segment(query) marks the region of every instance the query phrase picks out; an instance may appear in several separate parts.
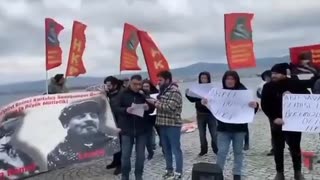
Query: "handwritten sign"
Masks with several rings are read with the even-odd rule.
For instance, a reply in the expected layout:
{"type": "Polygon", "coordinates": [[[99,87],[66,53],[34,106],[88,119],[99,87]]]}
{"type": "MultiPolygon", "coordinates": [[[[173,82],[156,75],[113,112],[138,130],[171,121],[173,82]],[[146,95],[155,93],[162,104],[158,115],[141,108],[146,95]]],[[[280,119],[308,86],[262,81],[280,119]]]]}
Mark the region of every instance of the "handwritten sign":
{"type": "Polygon", "coordinates": [[[320,133],[320,110],[319,112],[320,104],[320,95],[312,94],[286,94],[283,98],[283,116],[284,124],[282,127],[283,131],[306,132],[313,133],[320,133]]]}
{"type": "Polygon", "coordinates": [[[229,90],[213,88],[210,92],[208,97],[208,107],[214,116],[219,120],[226,123],[237,124],[249,123],[253,121],[254,117],[254,109],[248,106],[250,102],[254,101],[253,92],[249,90],[229,90]]]}
{"type": "Polygon", "coordinates": [[[188,95],[192,97],[199,98],[207,98],[208,95],[211,90],[214,86],[212,83],[200,84],[196,83],[198,84],[192,84],[189,88],[189,90],[187,94],[188,95]]]}

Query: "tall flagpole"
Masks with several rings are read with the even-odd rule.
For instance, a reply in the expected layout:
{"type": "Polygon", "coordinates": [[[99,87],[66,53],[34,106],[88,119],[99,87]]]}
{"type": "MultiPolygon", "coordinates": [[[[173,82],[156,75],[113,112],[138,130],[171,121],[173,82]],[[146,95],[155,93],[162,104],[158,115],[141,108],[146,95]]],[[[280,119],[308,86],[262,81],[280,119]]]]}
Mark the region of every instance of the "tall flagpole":
{"type": "Polygon", "coordinates": [[[46,88],[46,94],[48,94],[48,71],[46,69],[46,84],[45,82],[46,88]]]}

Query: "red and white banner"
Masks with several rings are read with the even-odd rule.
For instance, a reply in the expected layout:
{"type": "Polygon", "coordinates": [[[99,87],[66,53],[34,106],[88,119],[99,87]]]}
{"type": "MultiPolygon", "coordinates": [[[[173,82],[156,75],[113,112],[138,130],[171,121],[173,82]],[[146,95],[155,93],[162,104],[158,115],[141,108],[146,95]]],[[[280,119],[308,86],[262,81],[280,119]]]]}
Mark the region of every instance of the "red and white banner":
{"type": "Polygon", "coordinates": [[[119,151],[119,144],[118,133],[109,104],[105,96],[96,91],[92,92],[85,92],[37,96],[23,99],[12,103],[0,109],[0,179],[18,179],[42,172],[104,157],[119,151]]]}

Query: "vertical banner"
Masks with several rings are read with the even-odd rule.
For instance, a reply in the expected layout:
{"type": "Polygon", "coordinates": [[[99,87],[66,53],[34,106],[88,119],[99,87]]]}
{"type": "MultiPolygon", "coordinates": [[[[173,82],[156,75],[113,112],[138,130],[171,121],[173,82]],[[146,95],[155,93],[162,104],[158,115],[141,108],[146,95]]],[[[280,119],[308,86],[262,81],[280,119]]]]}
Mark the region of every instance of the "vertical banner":
{"type": "Polygon", "coordinates": [[[253,14],[245,13],[233,13],[224,15],[225,25],[225,34],[226,52],[229,68],[230,69],[248,68],[256,66],[256,62],[254,53],[252,35],[252,28],[251,23],[254,16],[253,14]]]}
{"type": "Polygon", "coordinates": [[[314,73],[320,70],[320,44],[316,44],[314,45],[302,46],[289,48],[292,67],[292,73],[296,74],[305,73],[314,73]]]}
{"type": "Polygon", "coordinates": [[[58,37],[60,33],[64,28],[61,24],[58,23],[54,20],[50,18],[46,18],[45,21],[45,39],[46,59],[46,69],[47,71],[51,69],[55,68],[61,65],[62,63],[62,51],[58,37]]]}
{"type": "Polygon", "coordinates": [[[122,43],[120,61],[120,72],[123,71],[137,70],[141,70],[141,69],[138,64],[138,57],[136,53],[136,50],[139,43],[139,40],[137,34],[138,29],[132,25],[125,22],[124,27],[122,43]]]}
{"type": "Polygon", "coordinates": [[[76,164],[112,155],[120,150],[120,145],[118,135],[119,130],[116,127],[112,112],[108,101],[105,96],[98,91],[92,92],[84,92],[37,96],[31,97],[19,100],[0,108],[0,180],[15,179],[20,179],[43,172],[76,164]]]}
{"type": "Polygon", "coordinates": [[[169,65],[166,59],[148,33],[144,31],[138,31],[138,35],[141,47],[143,52],[147,67],[150,79],[153,85],[156,85],[158,80],[157,79],[157,74],[162,71],[166,70],[170,70],[169,65]]]}
{"type": "Polygon", "coordinates": [[[73,24],[72,37],[71,42],[69,55],[67,68],[66,73],[66,77],[76,77],[81,74],[85,74],[86,72],[83,61],[83,55],[86,45],[86,38],[85,31],[87,26],[84,24],[80,22],[76,21],[75,20],[73,24]]]}

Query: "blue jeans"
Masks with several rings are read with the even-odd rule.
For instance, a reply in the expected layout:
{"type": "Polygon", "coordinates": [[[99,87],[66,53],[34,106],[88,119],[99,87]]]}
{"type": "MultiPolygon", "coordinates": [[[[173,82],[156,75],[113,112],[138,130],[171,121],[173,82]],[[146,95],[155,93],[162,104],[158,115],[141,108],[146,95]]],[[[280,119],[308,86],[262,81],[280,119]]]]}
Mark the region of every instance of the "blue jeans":
{"type": "Polygon", "coordinates": [[[149,154],[153,153],[156,146],[155,139],[155,132],[153,127],[151,127],[148,131],[146,147],[149,154]]]}
{"type": "Polygon", "coordinates": [[[166,162],[166,170],[169,171],[173,172],[173,161],[172,154],[174,155],[176,164],[176,172],[182,174],[183,164],[183,156],[181,148],[180,140],[181,132],[181,127],[167,126],[160,126],[160,132],[162,148],[163,148],[166,162]]]}
{"type": "Polygon", "coordinates": [[[135,175],[137,180],[141,180],[142,178],[144,166],[145,156],[145,150],[147,138],[147,137],[146,133],[138,136],[129,136],[123,135],[121,136],[122,140],[122,151],[121,164],[122,180],[129,180],[129,176],[131,169],[131,156],[134,142],[135,144],[136,157],[135,162],[135,175]]]}
{"type": "Polygon", "coordinates": [[[232,142],[234,158],[234,163],[233,174],[236,175],[242,175],[243,159],[243,144],[246,133],[247,132],[218,132],[217,141],[218,139],[218,148],[217,163],[222,169],[223,171],[225,164],[225,163],[229,150],[231,142],[232,142]]]}

